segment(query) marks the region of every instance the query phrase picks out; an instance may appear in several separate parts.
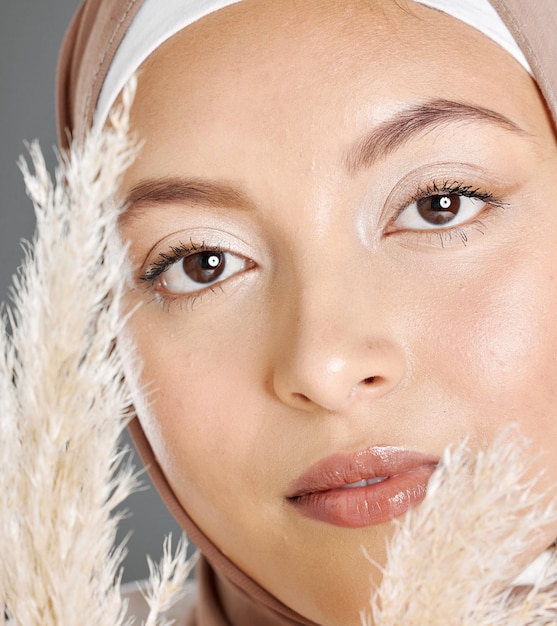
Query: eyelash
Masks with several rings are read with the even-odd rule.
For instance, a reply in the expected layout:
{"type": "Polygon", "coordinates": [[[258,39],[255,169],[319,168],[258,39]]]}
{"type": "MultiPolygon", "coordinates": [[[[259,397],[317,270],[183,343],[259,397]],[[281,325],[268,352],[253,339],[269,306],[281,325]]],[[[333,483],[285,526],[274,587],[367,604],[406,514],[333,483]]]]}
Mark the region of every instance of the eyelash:
{"type": "MultiPolygon", "coordinates": [[[[402,213],[408,209],[413,203],[418,202],[432,196],[447,195],[455,195],[480,200],[486,203],[486,207],[481,214],[497,209],[505,208],[508,203],[497,197],[492,192],[482,191],[480,187],[446,179],[440,183],[434,181],[423,187],[419,186],[414,194],[407,199],[401,207],[397,209],[395,217],[391,221],[392,225],[402,213]]],[[[406,231],[417,237],[426,237],[430,242],[439,244],[444,248],[444,244],[452,242],[455,236],[466,246],[468,241],[468,229],[474,229],[484,233],[479,227],[485,224],[477,218],[470,222],[451,227],[450,225],[446,228],[440,228],[406,231]]],[[[396,234],[404,231],[394,231],[387,234],[396,234]]]]}
{"type": "Polygon", "coordinates": [[[204,242],[197,244],[191,240],[189,245],[181,242],[176,246],[169,246],[169,252],[160,252],[157,260],[153,262],[144,274],[140,277],[140,281],[147,283],[151,286],[154,286],[159,277],[173,265],[192,253],[205,252],[222,252],[221,247],[212,245],[208,247],[204,242]]]}
{"type": "MultiPolygon", "coordinates": [[[[495,199],[491,192],[481,191],[479,187],[475,187],[472,185],[468,185],[455,181],[450,182],[446,179],[440,186],[434,181],[424,188],[420,186],[407,204],[418,201],[432,195],[447,195],[454,194],[461,195],[465,197],[476,198],[486,202],[491,202],[495,199]]],[[[403,211],[405,207],[398,210],[398,214],[403,211]]]]}

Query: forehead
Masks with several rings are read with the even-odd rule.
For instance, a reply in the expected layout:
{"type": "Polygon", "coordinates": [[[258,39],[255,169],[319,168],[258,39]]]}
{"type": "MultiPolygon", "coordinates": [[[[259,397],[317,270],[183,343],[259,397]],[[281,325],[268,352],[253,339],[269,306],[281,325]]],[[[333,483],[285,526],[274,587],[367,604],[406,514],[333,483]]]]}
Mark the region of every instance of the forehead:
{"type": "Polygon", "coordinates": [[[172,85],[186,84],[197,89],[197,95],[211,87],[221,90],[220,100],[248,85],[253,90],[264,86],[275,105],[302,95],[305,99],[332,98],[349,85],[353,87],[362,82],[372,81],[378,90],[387,88],[393,97],[408,97],[427,86],[440,92],[449,81],[453,87],[464,82],[469,89],[476,87],[478,70],[488,79],[499,78],[501,67],[514,69],[527,80],[527,75],[507,53],[481,33],[450,16],[408,0],[272,0],[244,0],[209,15],[175,35],[151,55],[142,69],[142,81],[151,87],[151,97],[163,89],[167,95],[172,85]]]}
{"type": "Polygon", "coordinates": [[[156,50],[142,67],[134,120],[145,137],[156,134],[158,147],[178,142],[178,134],[195,143],[196,131],[203,129],[203,142],[223,136],[247,145],[255,133],[275,146],[290,139],[292,151],[302,141],[322,151],[333,127],[337,136],[347,136],[359,126],[375,125],[405,106],[434,99],[454,100],[496,109],[528,130],[546,130],[546,121],[531,114],[534,109],[544,110],[531,78],[510,55],[484,35],[452,17],[408,0],[304,0],[246,0],[211,14],[177,34],[156,50]]]}

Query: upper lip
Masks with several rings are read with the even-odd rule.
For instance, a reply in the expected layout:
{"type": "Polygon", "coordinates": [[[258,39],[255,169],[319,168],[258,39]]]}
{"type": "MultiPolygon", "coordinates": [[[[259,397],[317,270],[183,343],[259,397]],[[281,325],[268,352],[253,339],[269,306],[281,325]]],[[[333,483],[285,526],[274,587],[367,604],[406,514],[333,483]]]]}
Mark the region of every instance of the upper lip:
{"type": "Polygon", "coordinates": [[[394,446],[374,446],[358,452],[335,454],[319,460],[293,482],[290,486],[287,497],[292,498],[339,488],[345,485],[379,477],[389,477],[416,469],[423,466],[436,465],[440,458],[413,451],[406,448],[394,446]]]}

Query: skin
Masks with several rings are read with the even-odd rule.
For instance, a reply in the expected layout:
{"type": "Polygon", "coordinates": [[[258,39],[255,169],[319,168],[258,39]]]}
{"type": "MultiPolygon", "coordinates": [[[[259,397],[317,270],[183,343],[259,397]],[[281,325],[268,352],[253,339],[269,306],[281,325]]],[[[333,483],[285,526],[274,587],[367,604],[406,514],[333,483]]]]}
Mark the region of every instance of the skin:
{"type": "MultiPolygon", "coordinates": [[[[304,518],[284,498],[292,482],[320,458],[378,445],[394,445],[438,456],[449,443],[469,436],[473,446],[484,447],[507,424],[517,421],[537,451],[557,448],[556,392],[557,230],[557,149],[551,123],[533,81],[513,58],[481,34],[450,17],[416,4],[390,1],[248,0],[208,16],[167,41],[144,63],[133,113],[133,128],[146,143],[123,183],[123,194],[130,194],[142,181],[176,176],[229,184],[238,192],[237,203],[138,201],[122,219],[122,237],[130,243],[132,270],[129,305],[142,304],[128,326],[143,368],[141,376],[130,363],[126,374],[135,390],[139,419],[177,496],[199,526],[245,572],[290,607],[321,625],[359,625],[358,610],[368,603],[370,566],[361,553],[362,544],[381,563],[391,523],[351,530],[304,518]],[[440,98],[490,109],[512,121],[523,133],[486,120],[451,121],[414,136],[363,169],[345,166],[349,148],[404,108],[440,98]],[[239,258],[237,274],[192,294],[167,292],[183,289],[181,264],[150,283],[141,277],[172,246],[194,243],[228,251],[239,258]],[[472,186],[495,197],[462,224],[434,227],[427,222],[408,221],[415,194],[448,181],[472,186]],[[140,395],[145,387],[151,389],[148,403],[140,395]]],[[[557,485],[557,463],[549,453],[543,460],[548,485],[557,485]]],[[[551,527],[525,557],[532,558],[555,538],[557,527],[551,527]]]]}

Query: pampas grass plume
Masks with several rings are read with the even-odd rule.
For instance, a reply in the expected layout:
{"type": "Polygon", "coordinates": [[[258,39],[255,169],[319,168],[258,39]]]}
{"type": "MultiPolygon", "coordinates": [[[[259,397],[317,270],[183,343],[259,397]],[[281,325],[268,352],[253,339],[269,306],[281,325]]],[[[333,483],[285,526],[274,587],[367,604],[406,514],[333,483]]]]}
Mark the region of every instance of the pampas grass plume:
{"type": "MultiPolygon", "coordinates": [[[[116,237],[120,208],[113,203],[120,178],[133,159],[136,151],[128,136],[129,116],[135,85],[133,80],[124,91],[123,104],[112,112],[108,128],[90,135],[61,159],[52,182],[37,143],[31,144],[29,150],[34,173],[22,159],[20,163],[29,195],[35,207],[37,227],[32,245],[28,247],[22,270],[14,281],[13,306],[0,328],[0,494],[0,607],[5,605],[9,625],[28,626],[124,625],[126,605],[119,592],[120,567],[125,553],[123,545],[114,546],[120,516],[113,512],[137,485],[135,474],[118,442],[129,417],[127,408],[131,403],[115,341],[122,327],[122,295],[126,251],[116,237]]],[[[174,570],[184,568],[185,552],[180,552],[174,570]]]]}
{"type": "Polygon", "coordinates": [[[533,465],[532,455],[512,428],[504,432],[488,450],[473,453],[465,443],[446,451],[439,467],[430,479],[426,500],[400,522],[388,548],[388,557],[381,584],[372,596],[370,611],[361,615],[363,626],[544,626],[557,623],[557,559],[554,551],[539,577],[528,589],[518,592],[513,583],[522,565],[517,560],[544,526],[557,520],[554,506],[543,504],[545,493],[539,486],[539,477],[529,478],[533,465]]]}
{"type": "Polygon", "coordinates": [[[187,560],[187,541],[182,537],[173,556],[171,546],[171,535],[165,539],[162,558],[157,566],[150,558],[148,562],[150,575],[150,589],[143,594],[149,607],[149,614],[143,626],[169,626],[172,622],[165,620],[159,621],[159,615],[168,611],[177,601],[183,595],[184,585],[196,561],[195,556],[187,560]]]}

